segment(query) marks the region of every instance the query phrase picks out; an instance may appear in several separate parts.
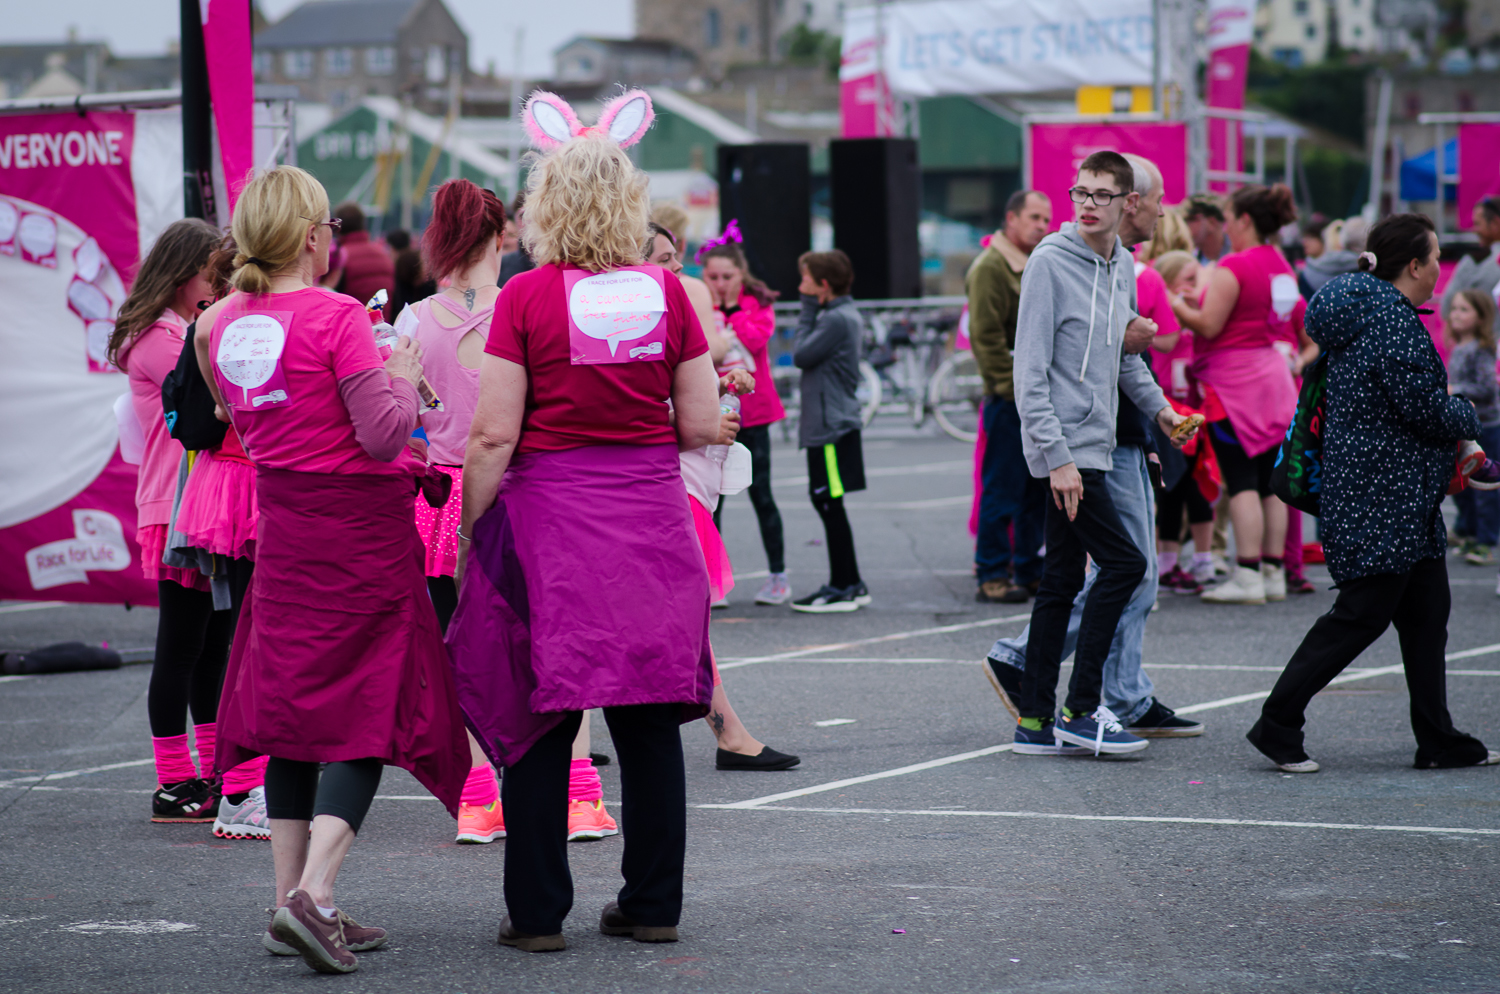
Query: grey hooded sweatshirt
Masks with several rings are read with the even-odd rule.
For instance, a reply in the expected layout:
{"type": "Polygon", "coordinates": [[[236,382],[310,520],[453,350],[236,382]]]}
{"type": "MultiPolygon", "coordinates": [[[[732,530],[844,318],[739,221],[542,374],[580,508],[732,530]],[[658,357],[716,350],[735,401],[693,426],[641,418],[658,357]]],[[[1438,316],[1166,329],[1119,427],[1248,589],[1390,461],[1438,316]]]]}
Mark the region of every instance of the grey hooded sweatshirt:
{"type": "Polygon", "coordinates": [[[1021,422],[1023,451],[1033,478],[1046,478],[1052,470],[1073,462],[1081,469],[1111,470],[1116,439],[1118,389],[1149,418],[1169,404],[1141,356],[1123,354],[1124,328],[1136,315],[1136,285],[1133,258],[1117,238],[1113,258],[1105,260],[1084,242],[1071,221],[1043,239],[1031,256],[1022,277],[1014,360],[1015,397],[1021,422]]]}

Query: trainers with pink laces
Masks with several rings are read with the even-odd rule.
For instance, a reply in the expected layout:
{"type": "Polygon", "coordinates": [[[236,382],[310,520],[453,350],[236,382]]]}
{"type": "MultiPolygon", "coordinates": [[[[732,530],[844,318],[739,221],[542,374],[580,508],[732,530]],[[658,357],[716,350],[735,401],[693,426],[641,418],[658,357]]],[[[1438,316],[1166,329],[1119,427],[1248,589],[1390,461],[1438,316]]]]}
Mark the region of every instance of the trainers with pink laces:
{"type": "Polygon", "coordinates": [[[596,840],[618,834],[617,822],[606,812],[602,800],[570,800],[568,808],[568,830],[567,841],[583,841],[596,840]]]}
{"type": "Polygon", "coordinates": [[[506,837],[502,803],[498,799],[485,806],[461,804],[458,816],[456,842],[463,844],[487,844],[506,837]]]}

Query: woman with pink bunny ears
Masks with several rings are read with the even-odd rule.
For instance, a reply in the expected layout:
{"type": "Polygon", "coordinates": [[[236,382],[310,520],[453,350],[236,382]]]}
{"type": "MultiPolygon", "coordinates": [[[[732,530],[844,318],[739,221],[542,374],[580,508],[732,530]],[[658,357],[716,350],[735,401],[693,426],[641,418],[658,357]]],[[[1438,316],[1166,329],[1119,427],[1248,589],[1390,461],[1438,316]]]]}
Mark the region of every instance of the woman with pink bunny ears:
{"type": "Polygon", "coordinates": [[[597,126],[584,129],[566,103],[552,94],[532,94],[524,124],[542,152],[529,173],[523,239],[537,267],[510,279],[498,299],[481,363],[478,404],[465,450],[458,568],[459,602],[446,639],[468,728],[504,774],[501,787],[507,834],[504,892],[509,915],[500,924],[498,943],[534,952],[566,948],[561,926],[574,901],[565,841],[571,752],[584,710],[602,707],[618,752],[622,790],[625,886],[600,917],[601,932],[648,942],[675,941],[681,911],[686,840],[685,781],[679,725],[707,715],[712,694],[708,579],[679,468],[678,452],[720,440],[717,386],[706,341],[681,282],[661,267],[640,264],[649,213],[648,183],[623,150],[648,128],[653,117],[647,94],[631,90],[608,103],[597,126]]]}

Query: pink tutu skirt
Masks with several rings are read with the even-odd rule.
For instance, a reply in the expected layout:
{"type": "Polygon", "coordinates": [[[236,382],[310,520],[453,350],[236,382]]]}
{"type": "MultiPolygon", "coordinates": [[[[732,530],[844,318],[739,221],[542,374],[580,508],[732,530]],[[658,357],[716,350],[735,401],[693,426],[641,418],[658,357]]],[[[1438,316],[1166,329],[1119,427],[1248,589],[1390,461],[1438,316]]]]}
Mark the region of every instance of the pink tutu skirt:
{"type": "Polygon", "coordinates": [[[458,549],[456,530],[461,521],[462,507],[462,470],[457,467],[439,466],[435,468],[453,478],[452,496],[442,508],[432,508],[419,493],[415,501],[417,527],[425,548],[425,575],[430,577],[451,576],[455,573],[458,549]]]}
{"type": "Polygon", "coordinates": [[[211,450],[200,453],[186,483],[178,513],[176,527],[194,547],[231,558],[254,558],[256,533],[259,515],[256,491],[256,472],[252,465],[235,459],[215,457],[211,450]]]}
{"type": "Polygon", "coordinates": [[[710,587],[710,600],[715,603],[727,595],[734,586],[732,567],[727,550],[709,512],[697,500],[690,497],[689,502],[692,509],[693,521],[707,569],[710,587]]]}
{"type": "Polygon", "coordinates": [[[186,588],[207,592],[211,589],[208,579],[198,569],[167,566],[163,562],[168,528],[166,524],[144,525],[137,530],[136,540],[141,549],[141,567],[144,577],[151,581],[172,581],[186,588]]]}

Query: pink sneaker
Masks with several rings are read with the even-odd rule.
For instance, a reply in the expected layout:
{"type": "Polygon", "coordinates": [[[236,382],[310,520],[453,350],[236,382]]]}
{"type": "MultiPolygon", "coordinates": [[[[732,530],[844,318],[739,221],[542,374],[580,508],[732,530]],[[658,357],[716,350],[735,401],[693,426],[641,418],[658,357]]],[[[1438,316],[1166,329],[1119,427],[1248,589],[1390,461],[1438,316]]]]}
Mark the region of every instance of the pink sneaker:
{"type": "Polygon", "coordinates": [[[597,840],[618,834],[617,822],[607,813],[602,801],[570,800],[569,805],[568,832],[567,841],[597,840]]]}
{"type": "Polygon", "coordinates": [[[276,911],[271,927],[271,933],[276,939],[300,952],[305,962],[316,971],[324,973],[349,973],[358,969],[357,959],[345,944],[343,925],[338,917],[329,918],[322,915],[311,898],[300,890],[294,890],[288,894],[288,903],[276,911]]]}
{"type": "Polygon", "coordinates": [[[497,798],[493,803],[483,806],[461,804],[458,817],[456,842],[463,844],[487,844],[506,837],[506,832],[501,801],[497,798]]]}

